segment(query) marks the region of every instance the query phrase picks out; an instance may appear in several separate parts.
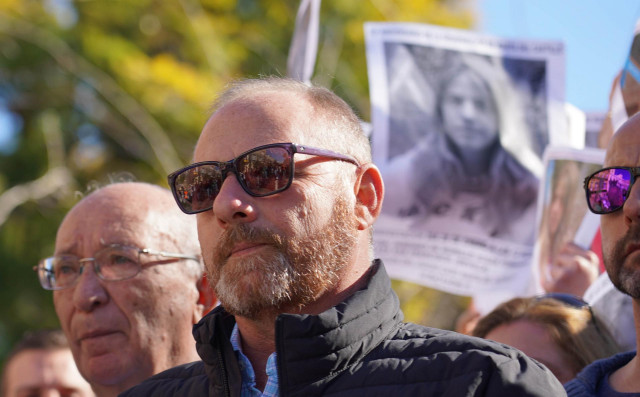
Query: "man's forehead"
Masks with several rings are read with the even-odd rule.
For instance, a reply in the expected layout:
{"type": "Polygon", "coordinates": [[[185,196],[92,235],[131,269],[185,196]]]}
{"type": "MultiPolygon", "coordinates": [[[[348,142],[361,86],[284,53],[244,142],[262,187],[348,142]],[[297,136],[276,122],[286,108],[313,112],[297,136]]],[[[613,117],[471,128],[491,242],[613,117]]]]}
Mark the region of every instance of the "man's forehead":
{"type": "Polygon", "coordinates": [[[89,386],[79,373],[70,350],[64,348],[60,349],[28,349],[16,355],[11,365],[11,372],[16,375],[12,382],[16,387],[17,390],[21,390],[26,392],[43,388],[51,388],[63,390],[89,390],[89,386]]]}
{"type": "Polygon", "coordinates": [[[117,225],[116,227],[104,228],[97,227],[89,228],[79,228],[72,230],[67,229],[62,231],[56,240],[55,249],[55,254],[91,255],[100,250],[109,246],[115,245],[132,246],[142,248],[146,248],[148,244],[143,241],[150,240],[145,237],[145,228],[120,227],[117,225]]]}
{"type": "Polygon", "coordinates": [[[16,366],[23,369],[28,367],[33,373],[38,372],[42,377],[42,372],[47,370],[50,368],[57,368],[61,367],[65,368],[71,365],[75,365],[73,359],[71,352],[68,348],[62,348],[46,349],[35,348],[24,350],[17,354],[12,361],[16,366]]]}
{"type": "Polygon", "coordinates": [[[86,250],[95,251],[113,244],[131,245],[138,246],[146,239],[149,231],[156,229],[148,224],[148,213],[144,211],[135,211],[124,208],[112,207],[103,208],[96,212],[92,206],[78,206],[70,211],[60,226],[56,238],[55,250],[56,254],[65,253],[79,253],[86,250]]]}
{"type": "Polygon", "coordinates": [[[265,96],[237,99],[225,105],[212,116],[204,127],[195,149],[194,156],[194,161],[205,161],[210,160],[225,161],[255,147],[267,144],[283,142],[303,142],[307,144],[305,136],[309,130],[312,108],[308,102],[290,95],[279,97],[275,93],[270,96],[265,96]]]}
{"type": "Polygon", "coordinates": [[[640,118],[634,117],[626,123],[613,135],[611,143],[607,149],[604,166],[626,166],[631,167],[640,166],[640,118]]]}

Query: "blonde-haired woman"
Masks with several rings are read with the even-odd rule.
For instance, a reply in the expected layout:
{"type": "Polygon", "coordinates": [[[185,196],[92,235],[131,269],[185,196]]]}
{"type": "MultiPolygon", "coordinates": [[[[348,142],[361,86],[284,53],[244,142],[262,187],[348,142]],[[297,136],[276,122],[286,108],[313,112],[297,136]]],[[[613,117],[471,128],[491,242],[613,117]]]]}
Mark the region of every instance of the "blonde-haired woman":
{"type": "Polygon", "coordinates": [[[512,299],[499,305],[491,312],[479,320],[474,329],[472,335],[496,341],[517,348],[548,367],[561,382],[565,383],[575,377],[585,366],[598,359],[612,356],[621,351],[605,324],[596,317],[587,303],[571,294],[553,293],[536,297],[520,297],[512,299]]]}

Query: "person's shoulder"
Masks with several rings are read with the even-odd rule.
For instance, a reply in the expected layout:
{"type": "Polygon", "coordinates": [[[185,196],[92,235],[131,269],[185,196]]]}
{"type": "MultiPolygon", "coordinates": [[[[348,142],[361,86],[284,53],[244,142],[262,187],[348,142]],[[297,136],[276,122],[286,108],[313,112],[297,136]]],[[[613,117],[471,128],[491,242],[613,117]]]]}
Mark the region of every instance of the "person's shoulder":
{"type": "MultiPolygon", "coordinates": [[[[596,397],[596,392],[595,387],[591,386],[592,382],[586,383],[584,381],[577,378],[574,378],[565,384],[564,387],[568,397],[596,397]]],[[[598,380],[594,380],[593,384],[597,385],[601,379],[596,379],[598,380]]]]}
{"type": "Polygon", "coordinates": [[[430,381],[442,384],[449,384],[464,376],[470,381],[469,376],[477,383],[476,389],[485,391],[481,395],[559,396],[565,396],[564,389],[555,376],[545,367],[516,349],[499,343],[450,331],[432,328],[404,322],[393,335],[380,347],[380,351],[374,354],[388,359],[409,360],[415,365],[421,366],[425,375],[430,381]]]}
{"type": "Polygon", "coordinates": [[[411,341],[416,347],[414,354],[442,354],[451,353],[455,354],[491,356],[496,360],[511,359],[519,357],[522,353],[505,345],[484,339],[470,336],[447,330],[438,329],[411,323],[402,323],[394,337],[388,342],[392,344],[395,342],[402,341],[406,342],[411,341]],[[421,343],[414,343],[419,340],[421,343]]]}
{"type": "Polygon", "coordinates": [[[636,355],[636,351],[634,350],[632,351],[622,352],[609,357],[597,360],[592,363],[583,369],[580,373],[584,373],[588,375],[593,375],[597,373],[603,373],[607,374],[627,364],[636,355]]]}
{"type": "Polygon", "coordinates": [[[208,396],[209,384],[204,365],[201,361],[196,361],[191,363],[180,365],[161,372],[120,394],[121,397],[136,396],[208,396]]]}
{"type": "Polygon", "coordinates": [[[597,391],[597,387],[601,380],[619,368],[627,364],[636,355],[636,351],[630,351],[617,354],[610,357],[597,360],[588,365],[580,371],[576,377],[568,382],[564,385],[565,389],[570,397],[595,396],[597,391]]]}

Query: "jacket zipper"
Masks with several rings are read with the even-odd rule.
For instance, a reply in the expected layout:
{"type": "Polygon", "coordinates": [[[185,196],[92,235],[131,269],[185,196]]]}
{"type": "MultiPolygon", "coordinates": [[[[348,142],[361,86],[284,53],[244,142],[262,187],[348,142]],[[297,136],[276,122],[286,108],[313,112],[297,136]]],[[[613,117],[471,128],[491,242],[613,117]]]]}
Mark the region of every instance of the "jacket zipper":
{"type": "MultiPolygon", "coordinates": [[[[223,369],[222,370],[223,385],[226,397],[231,397],[231,393],[229,383],[227,370],[225,366],[224,365],[224,357],[223,359],[224,346],[219,346],[218,348],[218,352],[217,356],[219,364],[219,368],[223,369]]],[[[218,344],[220,345],[220,341],[218,344]]]]}
{"type": "Polygon", "coordinates": [[[283,344],[284,338],[282,334],[283,332],[283,320],[279,315],[276,319],[276,343],[277,365],[279,392],[280,397],[286,397],[285,388],[285,378],[283,361],[284,353],[284,348],[283,344]]]}

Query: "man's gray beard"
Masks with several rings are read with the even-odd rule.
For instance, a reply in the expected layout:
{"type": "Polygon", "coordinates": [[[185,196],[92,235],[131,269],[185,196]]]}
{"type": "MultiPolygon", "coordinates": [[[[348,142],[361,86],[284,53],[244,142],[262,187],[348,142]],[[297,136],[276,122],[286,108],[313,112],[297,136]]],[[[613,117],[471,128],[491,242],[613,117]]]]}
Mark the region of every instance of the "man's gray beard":
{"type": "Polygon", "coordinates": [[[268,313],[278,313],[282,307],[296,307],[301,308],[317,299],[320,295],[336,285],[340,271],[347,263],[355,249],[356,238],[353,212],[343,199],[337,199],[329,224],[318,232],[307,236],[303,240],[282,236],[265,229],[258,229],[246,224],[240,224],[225,231],[216,247],[212,262],[213,266],[207,266],[210,280],[223,307],[233,315],[256,319],[268,313]],[[230,249],[235,242],[255,242],[271,245],[261,250],[266,252],[237,259],[229,259],[230,249]],[[248,274],[253,271],[259,272],[259,277],[254,273],[248,274]]]}
{"type": "Polygon", "coordinates": [[[640,299],[640,260],[635,263],[627,263],[627,266],[624,266],[625,251],[629,244],[640,244],[640,225],[633,225],[620,240],[616,242],[612,255],[604,253],[603,258],[607,272],[614,286],[624,293],[629,295],[635,299],[640,299]]]}

